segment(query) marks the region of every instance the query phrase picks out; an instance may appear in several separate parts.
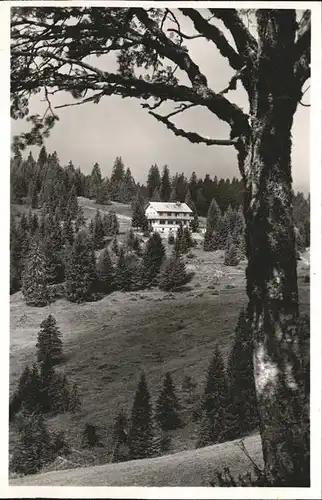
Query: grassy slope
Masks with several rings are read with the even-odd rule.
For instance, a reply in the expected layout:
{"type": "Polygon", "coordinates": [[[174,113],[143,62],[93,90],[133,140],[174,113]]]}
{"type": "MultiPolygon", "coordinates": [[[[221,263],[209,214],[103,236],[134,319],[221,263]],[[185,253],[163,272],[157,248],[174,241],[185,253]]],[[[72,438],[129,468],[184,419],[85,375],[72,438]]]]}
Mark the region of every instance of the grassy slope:
{"type": "MultiPolygon", "coordinates": [[[[145,370],[151,394],[155,399],[161,384],[163,375],[168,371],[172,372],[176,384],[179,389],[185,375],[191,375],[198,384],[198,391],[202,391],[207,365],[216,342],[226,356],[229,350],[239,310],[246,302],[244,274],[245,263],[241,263],[236,269],[223,266],[223,256],[222,252],[206,253],[199,249],[194,250],[195,258],[186,261],[196,275],[185,291],[173,294],[168,294],[157,289],[146,291],[124,293],[116,292],[96,303],[72,304],[62,299],[44,308],[26,307],[20,292],[11,297],[11,320],[10,387],[14,387],[25,365],[31,363],[35,356],[35,346],[40,323],[50,313],[55,316],[63,334],[64,346],[67,359],[62,368],[68,377],[77,383],[83,399],[83,410],[75,416],[67,414],[55,417],[50,423],[57,429],[64,429],[73,448],[77,450],[71,459],[81,465],[104,463],[108,461],[108,446],[113,418],[118,408],[123,405],[128,411],[131,407],[140,371],[145,370]],[[99,426],[102,439],[107,447],[97,448],[92,454],[77,453],[80,448],[80,436],[87,420],[99,426]]],[[[190,421],[192,416],[186,415],[187,426],[173,434],[171,453],[194,448],[196,440],[196,424],[190,421]]],[[[308,273],[307,264],[299,262],[299,285],[302,310],[309,311],[309,285],[304,283],[303,275],[308,273]]],[[[87,215],[93,216],[94,205],[87,215]]],[[[16,438],[12,432],[11,443],[16,438]]]]}
{"type": "MultiPolygon", "coordinates": [[[[28,486],[148,486],[152,487],[173,486],[209,486],[210,481],[215,479],[215,470],[222,471],[224,466],[229,466],[232,473],[237,475],[250,468],[249,460],[238,446],[238,441],[233,441],[196,450],[191,450],[152,459],[137,460],[118,464],[109,464],[98,466],[71,470],[57,471],[11,480],[10,485],[15,486],[23,485],[28,486]]],[[[249,453],[258,465],[262,467],[261,445],[259,435],[247,437],[244,442],[249,453]]]]}

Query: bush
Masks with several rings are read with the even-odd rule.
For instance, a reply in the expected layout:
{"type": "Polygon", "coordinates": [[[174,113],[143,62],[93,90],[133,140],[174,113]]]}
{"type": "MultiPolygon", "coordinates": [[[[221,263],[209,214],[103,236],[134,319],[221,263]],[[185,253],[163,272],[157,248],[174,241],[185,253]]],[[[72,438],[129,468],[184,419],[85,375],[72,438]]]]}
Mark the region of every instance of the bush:
{"type": "Polygon", "coordinates": [[[168,237],[168,244],[173,245],[175,242],[175,238],[173,234],[171,232],[168,237]]]}

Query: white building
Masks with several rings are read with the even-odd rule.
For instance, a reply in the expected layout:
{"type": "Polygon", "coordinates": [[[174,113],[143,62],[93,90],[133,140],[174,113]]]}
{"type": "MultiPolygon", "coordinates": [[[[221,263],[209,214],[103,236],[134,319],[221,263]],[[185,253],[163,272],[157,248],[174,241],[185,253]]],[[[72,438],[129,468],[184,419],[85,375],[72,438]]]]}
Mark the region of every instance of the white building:
{"type": "Polygon", "coordinates": [[[156,202],[150,201],[146,207],[145,214],[153,231],[156,231],[160,233],[168,233],[172,231],[175,234],[181,222],[183,227],[190,227],[190,224],[193,219],[193,213],[186,203],[176,202],[156,202]]]}

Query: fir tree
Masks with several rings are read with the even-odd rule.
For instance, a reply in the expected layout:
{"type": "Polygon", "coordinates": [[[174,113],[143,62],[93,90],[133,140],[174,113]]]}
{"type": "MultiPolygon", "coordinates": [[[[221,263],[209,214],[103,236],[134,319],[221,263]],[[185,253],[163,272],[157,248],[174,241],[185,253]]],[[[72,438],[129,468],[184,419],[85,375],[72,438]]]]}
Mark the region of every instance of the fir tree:
{"type": "Polygon", "coordinates": [[[25,263],[22,278],[22,291],[27,304],[31,306],[43,307],[49,303],[49,293],[47,285],[46,262],[44,254],[38,241],[34,241],[31,246],[31,248],[25,263]]]}
{"type": "Polygon", "coordinates": [[[83,447],[92,448],[99,446],[102,446],[97,430],[97,426],[90,423],[86,423],[82,435],[82,441],[83,447]]]}
{"type": "Polygon", "coordinates": [[[113,266],[108,249],[109,248],[105,248],[100,254],[97,267],[98,271],[98,276],[100,287],[101,292],[105,294],[109,293],[113,290],[114,282],[114,270],[113,266]]]}
{"type": "Polygon", "coordinates": [[[36,473],[46,464],[52,461],[55,457],[52,437],[45,425],[44,419],[41,414],[24,411],[21,416],[18,428],[18,439],[10,463],[10,470],[15,473],[27,475],[36,473]]]}
{"type": "Polygon", "coordinates": [[[123,291],[129,291],[131,287],[133,278],[132,270],[130,266],[129,267],[129,262],[125,255],[124,249],[121,248],[118,253],[118,259],[116,267],[115,276],[115,284],[117,289],[123,291]]]}
{"type": "Polygon", "coordinates": [[[84,227],[86,223],[83,210],[82,207],[78,206],[78,210],[76,215],[75,226],[75,233],[77,234],[80,229],[84,227]]]}
{"type": "Polygon", "coordinates": [[[180,406],[177,397],[175,393],[175,389],[173,381],[170,373],[168,371],[164,378],[163,385],[156,403],[156,407],[155,412],[156,419],[160,426],[162,430],[173,430],[179,428],[182,424],[180,413],[180,406]]]}
{"type": "Polygon", "coordinates": [[[115,255],[117,255],[119,254],[119,248],[117,239],[116,235],[115,235],[112,241],[112,247],[111,245],[112,251],[115,255]]]}
{"type": "Polygon", "coordinates": [[[186,271],[186,268],[184,263],[181,259],[179,254],[174,254],[166,260],[161,271],[160,277],[159,284],[160,289],[167,291],[171,291],[175,290],[189,281],[189,277],[186,271]]]}
{"type": "Polygon", "coordinates": [[[111,177],[111,183],[113,186],[117,186],[120,182],[124,180],[125,174],[125,167],[123,161],[121,157],[116,157],[113,167],[111,177]]]}
{"type": "Polygon", "coordinates": [[[161,186],[161,179],[159,170],[157,165],[155,164],[150,167],[148,174],[147,185],[147,190],[148,198],[151,199],[155,190],[157,189],[159,190],[161,186]]]}
{"type": "Polygon", "coordinates": [[[136,392],[132,409],[129,433],[129,449],[130,459],[140,459],[149,457],[153,455],[153,431],[152,408],[150,400],[150,395],[148,391],[145,375],[143,372],[140,377],[139,384],[136,392]]]}
{"type": "MultiPolygon", "coordinates": [[[[100,249],[104,246],[104,234],[105,232],[103,223],[100,211],[98,209],[95,214],[92,226],[92,238],[95,250],[100,249]]],[[[113,224],[113,222],[110,223],[113,224]]]]}
{"type": "Polygon", "coordinates": [[[96,198],[102,182],[102,177],[100,167],[98,163],[95,163],[92,169],[91,175],[90,177],[89,192],[90,198],[96,198]]]}
{"type": "Polygon", "coordinates": [[[240,258],[240,253],[237,244],[233,242],[232,236],[229,236],[226,243],[226,247],[224,261],[224,265],[229,266],[236,266],[239,264],[240,258]]]}
{"type": "Polygon", "coordinates": [[[160,202],[161,200],[161,198],[160,189],[156,187],[154,190],[153,195],[152,193],[151,201],[160,202]]]}
{"type": "Polygon", "coordinates": [[[176,202],[177,200],[177,196],[175,187],[172,187],[169,198],[170,203],[171,202],[176,202]]]}
{"type": "Polygon", "coordinates": [[[163,168],[163,171],[161,181],[161,187],[160,192],[161,196],[161,200],[165,202],[169,201],[170,197],[171,190],[170,175],[169,168],[166,164],[163,168]]]}
{"type": "Polygon", "coordinates": [[[192,248],[194,246],[190,231],[188,227],[185,227],[183,230],[182,238],[181,243],[181,252],[183,253],[187,253],[191,247],[192,248]]]}
{"type": "Polygon", "coordinates": [[[207,230],[213,232],[218,230],[219,222],[219,221],[221,217],[221,212],[219,207],[215,199],[213,198],[210,204],[207,215],[207,230]]]}
{"type": "Polygon", "coordinates": [[[201,407],[202,411],[206,413],[207,417],[211,423],[212,429],[212,443],[219,442],[223,440],[225,436],[225,421],[228,413],[227,409],[228,403],[228,391],[224,363],[221,354],[217,347],[216,347],[207,372],[206,382],[201,407]]]}
{"type": "Polygon", "coordinates": [[[129,460],[128,434],[128,420],[125,412],[122,408],[117,414],[114,420],[113,428],[112,441],[113,450],[112,457],[111,461],[115,463],[124,461],[129,460]]]}
{"type": "Polygon", "coordinates": [[[102,182],[97,191],[96,198],[96,203],[104,205],[109,205],[111,202],[111,193],[109,181],[106,177],[102,182]]]}
{"type": "Polygon", "coordinates": [[[209,229],[207,227],[204,237],[203,247],[205,251],[211,251],[215,249],[214,237],[215,237],[214,233],[209,229]]]}
{"type": "Polygon", "coordinates": [[[62,340],[62,335],[57,325],[55,318],[50,314],[40,325],[40,330],[38,334],[38,340],[36,345],[37,351],[37,356],[38,362],[42,362],[49,355],[54,363],[59,363],[63,359],[62,340]]]}
{"type": "Polygon", "coordinates": [[[143,231],[143,226],[145,222],[145,214],[144,201],[141,195],[140,190],[138,190],[135,198],[133,202],[132,213],[132,227],[136,228],[137,229],[141,228],[143,231]]]}
{"type": "Polygon", "coordinates": [[[70,213],[67,213],[65,219],[63,223],[63,232],[62,230],[63,238],[65,244],[73,245],[74,239],[74,231],[72,219],[70,213]]]}
{"type": "Polygon", "coordinates": [[[202,411],[202,413],[199,424],[198,433],[198,437],[196,445],[196,448],[200,448],[203,447],[208,446],[214,443],[214,420],[212,416],[206,411],[202,411]]]}
{"type": "Polygon", "coordinates": [[[66,273],[66,296],[69,301],[79,303],[85,301],[93,300],[97,287],[96,263],[92,243],[85,229],[81,229],[76,235],[68,262],[66,273]]]}
{"type": "Polygon", "coordinates": [[[74,220],[75,220],[77,216],[78,212],[78,204],[76,186],[73,184],[69,192],[68,196],[67,213],[73,221],[74,220]]]}
{"type": "Polygon", "coordinates": [[[36,364],[33,364],[32,367],[26,366],[19,378],[17,387],[11,398],[9,406],[9,420],[12,421],[15,415],[20,411],[22,407],[29,411],[41,411],[41,402],[39,398],[40,388],[40,376],[38,368],[36,364]]]}
{"type": "Polygon", "coordinates": [[[174,250],[176,254],[180,254],[181,253],[183,248],[182,249],[183,231],[183,227],[181,223],[180,224],[177,230],[175,242],[174,246],[174,250]]]}
{"type": "Polygon", "coordinates": [[[252,431],[258,426],[259,420],[253,371],[252,350],[252,340],[251,329],[244,310],[240,312],[235,332],[235,336],[233,345],[228,359],[227,368],[227,373],[229,388],[229,401],[230,403],[229,414],[230,420],[229,439],[234,439],[252,431]]]}
{"type": "Polygon", "coordinates": [[[165,256],[165,249],[161,237],[158,233],[153,233],[148,240],[145,247],[143,257],[143,262],[144,276],[145,280],[149,283],[153,282],[160,270],[163,260],[165,256]]]}
{"type": "Polygon", "coordinates": [[[193,216],[193,220],[190,223],[190,228],[192,232],[198,232],[199,228],[199,219],[198,214],[195,203],[191,200],[189,207],[191,208],[193,216]]]}

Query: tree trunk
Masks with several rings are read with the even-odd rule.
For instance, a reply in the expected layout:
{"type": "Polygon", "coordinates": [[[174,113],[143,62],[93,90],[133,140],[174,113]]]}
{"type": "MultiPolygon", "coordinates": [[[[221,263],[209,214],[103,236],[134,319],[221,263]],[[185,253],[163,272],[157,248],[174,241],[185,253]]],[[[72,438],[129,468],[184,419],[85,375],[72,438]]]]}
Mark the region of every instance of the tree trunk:
{"type": "Polygon", "coordinates": [[[246,190],[245,215],[247,223],[246,236],[248,262],[247,275],[247,291],[249,299],[249,314],[254,336],[254,374],[260,417],[260,429],[266,473],[272,485],[297,486],[309,486],[309,413],[308,396],[301,381],[301,371],[299,367],[299,329],[294,327],[299,315],[295,242],[292,211],[291,143],[291,128],[298,99],[293,74],[292,50],[294,39],[294,28],[289,18],[286,26],[283,16],[276,11],[275,17],[265,15],[265,11],[259,11],[258,17],[260,41],[260,53],[251,104],[252,136],[249,141],[244,165],[246,190]]]}

